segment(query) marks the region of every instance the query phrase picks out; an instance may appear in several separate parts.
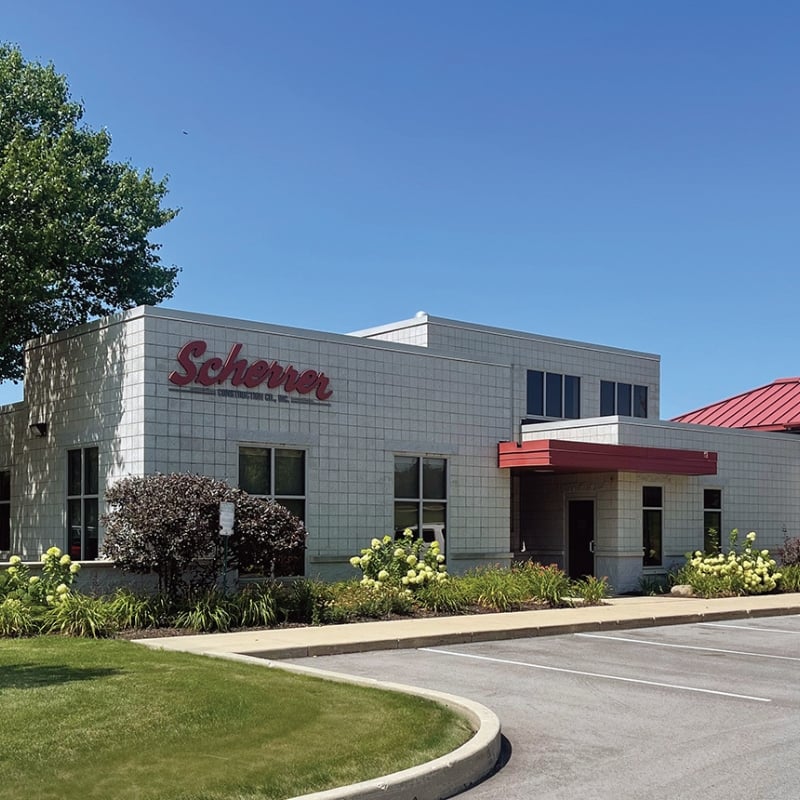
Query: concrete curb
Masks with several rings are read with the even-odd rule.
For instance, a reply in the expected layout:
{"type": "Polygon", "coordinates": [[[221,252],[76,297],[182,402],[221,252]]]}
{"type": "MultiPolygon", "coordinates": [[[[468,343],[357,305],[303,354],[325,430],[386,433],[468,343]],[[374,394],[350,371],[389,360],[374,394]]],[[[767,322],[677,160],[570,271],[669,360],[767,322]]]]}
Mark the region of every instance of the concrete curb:
{"type": "Polygon", "coordinates": [[[346,786],[304,795],[291,800],[413,800],[440,800],[451,797],[475,784],[491,772],[499,760],[501,748],[501,727],[499,717],[486,707],[470,700],[441,692],[280,662],[243,654],[208,652],[202,655],[272,668],[332,681],[346,683],[419,696],[443,705],[465,718],[476,731],[468,741],[452,752],[426,763],[387,775],[346,786]]]}
{"type": "Polygon", "coordinates": [[[779,615],[800,614],[800,606],[787,606],[778,612],[773,608],[730,609],[715,611],[702,611],[661,616],[648,615],[606,620],[594,620],[559,624],[535,625],[502,629],[426,634],[401,637],[385,637],[350,642],[274,647],[247,651],[247,655],[270,660],[294,659],[320,656],[449,645],[475,643],[599,631],[621,630],[726,620],[754,618],[779,615]]]}

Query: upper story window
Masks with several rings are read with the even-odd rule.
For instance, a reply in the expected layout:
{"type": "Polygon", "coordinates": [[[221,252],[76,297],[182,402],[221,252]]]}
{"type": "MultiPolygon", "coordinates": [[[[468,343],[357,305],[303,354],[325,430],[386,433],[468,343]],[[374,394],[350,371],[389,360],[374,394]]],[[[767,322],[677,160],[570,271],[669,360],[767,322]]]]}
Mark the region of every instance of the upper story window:
{"type": "Polygon", "coordinates": [[[575,419],[580,417],[580,378],[576,376],[532,370],[527,370],[527,402],[526,411],[528,415],[561,418],[575,419]]]}
{"type": "Polygon", "coordinates": [[[67,451],[67,545],[69,554],[73,560],[97,560],[99,545],[98,506],[99,498],[99,463],[97,447],[88,447],[67,451]]]}
{"type": "Polygon", "coordinates": [[[646,418],[648,407],[648,386],[634,385],[628,383],[605,381],[600,382],[600,416],[607,416],[619,415],[646,418]]]}
{"type": "Polygon", "coordinates": [[[11,549],[10,523],[10,508],[11,490],[10,471],[0,471],[0,551],[7,551],[11,549]]]}

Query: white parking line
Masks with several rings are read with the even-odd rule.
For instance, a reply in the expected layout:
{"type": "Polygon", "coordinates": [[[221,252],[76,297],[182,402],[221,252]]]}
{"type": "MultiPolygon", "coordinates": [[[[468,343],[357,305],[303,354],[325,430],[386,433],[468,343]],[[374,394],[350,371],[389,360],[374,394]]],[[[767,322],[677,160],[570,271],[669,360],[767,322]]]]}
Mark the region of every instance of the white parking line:
{"type": "Polygon", "coordinates": [[[794,657],[735,650],[678,644],[652,641],[608,635],[585,633],[576,633],[575,636],[598,639],[608,640],[652,646],[729,654],[752,657],[792,661],[796,662],[800,661],[800,657],[794,657]]]}
{"type": "Polygon", "coordinates": [[[694,687],[657,682],[598,673],[594,673],[570,669],[477,655],[436,648],[419,648],[421,651],[504,664],[575,675],[637,684],[670,689],[715,695],[733,698],[768,703],[773,701],[769,698],[751,696],[694,687]]]}
{"type": "Polygon", "coordinates": [[[736,629],[755,631],[774,632],[796,634],[800,633],[798,630],[784,629],[753,626],[736,625],[732,624],[720,623],[702,622],[696,624],[701,626],[736,629]]]}

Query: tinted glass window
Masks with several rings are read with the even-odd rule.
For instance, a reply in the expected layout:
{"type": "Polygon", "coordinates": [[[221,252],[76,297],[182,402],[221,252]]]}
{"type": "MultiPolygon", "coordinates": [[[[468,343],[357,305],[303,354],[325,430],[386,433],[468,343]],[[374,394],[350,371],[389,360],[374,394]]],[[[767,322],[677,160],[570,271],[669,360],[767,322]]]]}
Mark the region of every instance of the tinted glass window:
{"type": "Polygon", "coordinates": [[[423,498],[428,499],[446,499],[446,459],[441,459],[425,458],[423,461],[423,498]]]}
{"type": "Polygon", "coordinates": [[[662,507],[662,487],[646,486],[643,489],[643,507],[650,508],[658,508],[662,507]]]}
{"type": "Polygon", "coordinates": [[[258,448],[240,447],[239,452],[239,488],[251,494],[260,495],[269,495],[271,479],[270,474],[270,449],[258,448]]]}
{"type": "Polygon", "coordinates": [[[647,418],[647,404],[648,391],[647,387],[636,385],[634,388],[634,402],[633,413],[634,417],[647,418]]]}
{"type": "Polygon", "coordinates": [[[275,483],[274,492],[276,496],[285,495],[305,495],[305,490],[304,482],[305,476],[304,450],[295,450],[275,449],[275,483]]]}
{"type": "Polygon", "coordinates": [[[617,383],[617,414],[621,416],[632,416],[631,399],[631,385],[626,383],[617,383]]]}
{"type": "Polygon", "coordinates": [[[564,375],[564,406],[563,417],[575,419],[580,418],[580,378],[576,376],[564,375]]]}
{"type": "Polygon", "coordinates": [[[540,371],[530,370],[527,373],[527,413],[531,415],[544,416],[544,373],[540,371]]]}
{"type": "Polygon", "coordinates": [[[419,458],[407,456],[395,456],[395,463],[394,481],[395,485],[394,497],[403,498],[419,498],[419,458]]]}
{"type": "Polygon", "coordinates": [[[562,417],[562,375],[551,373],[546,374],[546,402],[545,415],[549,417],[562,417]]]}
{"type": "Polygon", "coordinates": [[[601,381],[600,386],[600,416],[611,416],[615,414],[616,405],[615,400],[616,387],[614,382],[608,381],[601,381]]]}

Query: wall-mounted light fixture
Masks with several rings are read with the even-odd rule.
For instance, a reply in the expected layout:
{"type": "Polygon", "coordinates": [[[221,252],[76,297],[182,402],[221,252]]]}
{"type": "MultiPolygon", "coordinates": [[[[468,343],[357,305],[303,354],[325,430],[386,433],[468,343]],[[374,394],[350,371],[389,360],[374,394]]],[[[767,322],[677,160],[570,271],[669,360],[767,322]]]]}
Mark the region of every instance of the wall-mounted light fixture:
{"type": "Polygon", "coordinates": [[[41,437],[45,437],[47,434],[47,429],[48,427],[46,422],[36,422],[30,424],[29,428],[34,436],[41,437]]]}

